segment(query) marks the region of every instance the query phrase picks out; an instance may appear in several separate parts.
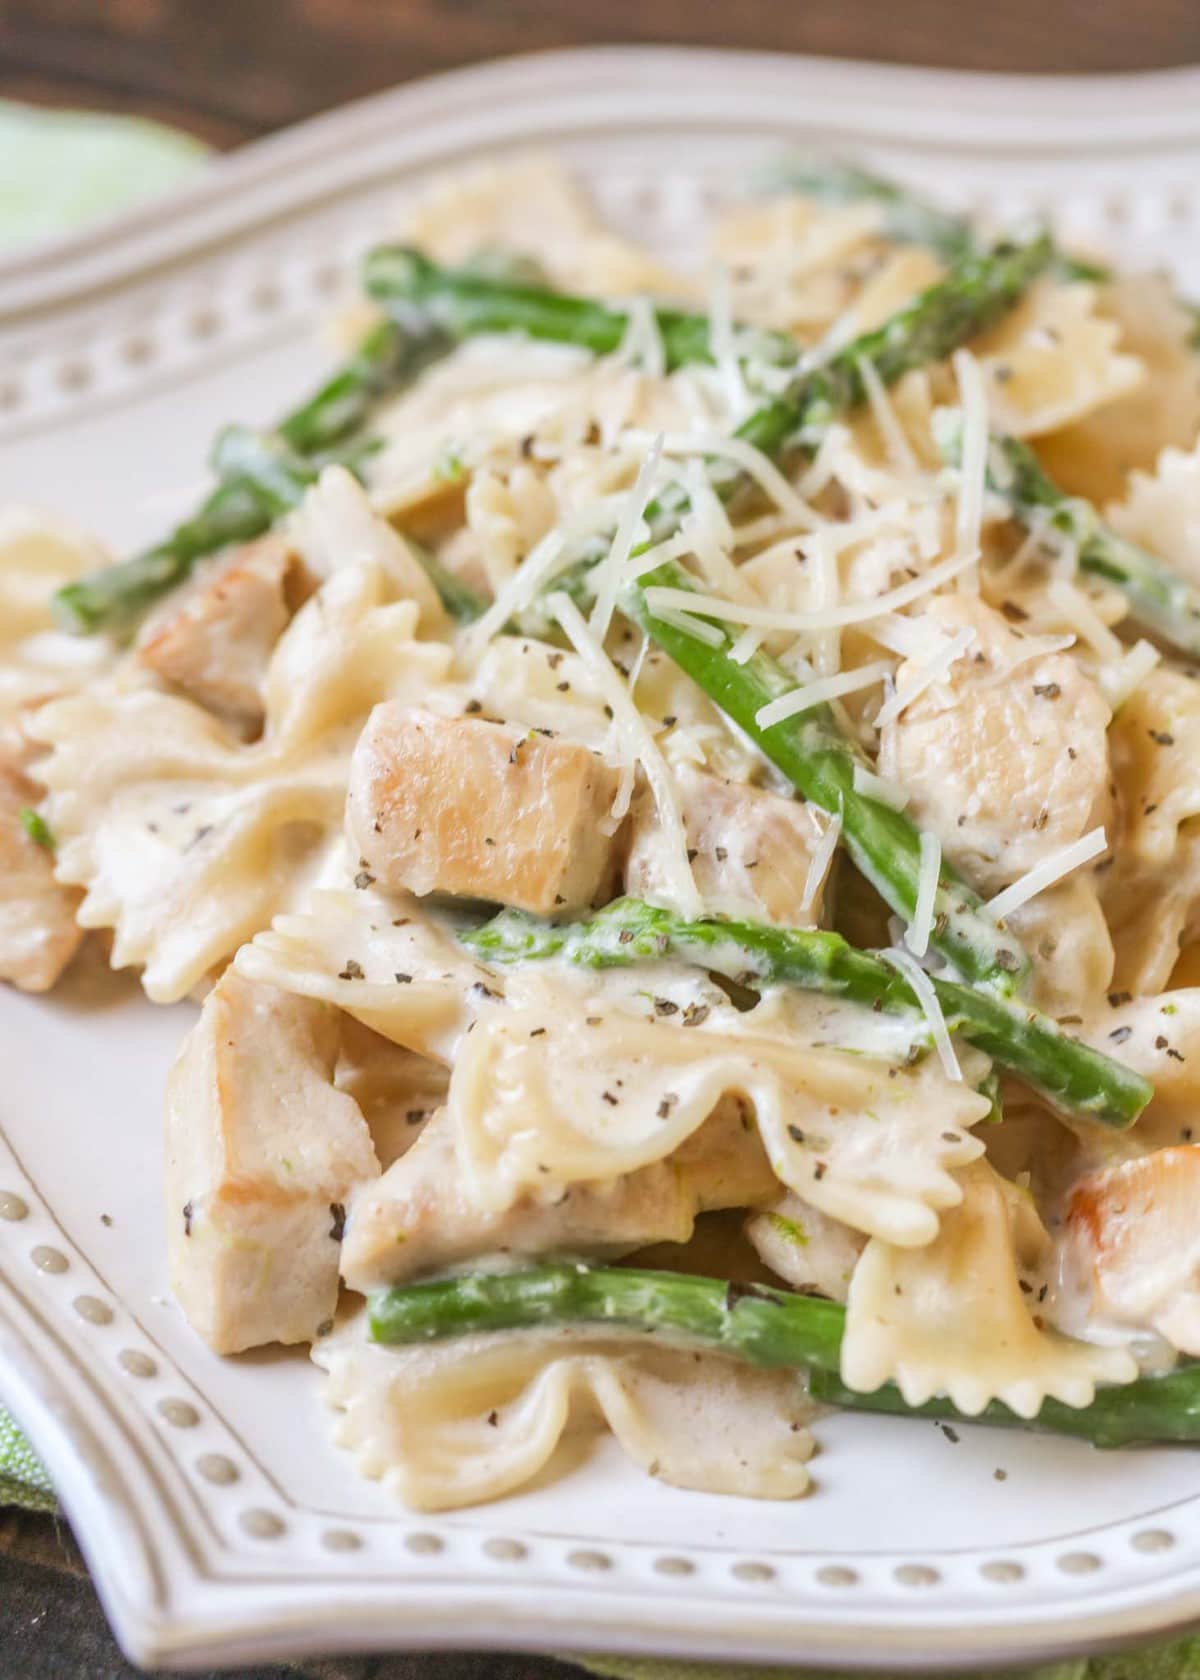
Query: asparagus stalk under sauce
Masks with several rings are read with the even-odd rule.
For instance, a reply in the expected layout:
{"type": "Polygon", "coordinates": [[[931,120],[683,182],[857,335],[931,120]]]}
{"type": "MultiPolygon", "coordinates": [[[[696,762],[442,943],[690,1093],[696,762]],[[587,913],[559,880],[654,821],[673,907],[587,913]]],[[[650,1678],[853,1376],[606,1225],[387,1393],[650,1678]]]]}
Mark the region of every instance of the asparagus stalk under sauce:
{"type": "MultiPolygon", "coordinates": [[[[805,1371],[813,1399],[847,1409],[936,1418],[964,1417],[945,1399],[910,1407],[891,1383],[868,1394],[849,1389],[840,1379],[840,1354],[846,1311],[836,1303],[762,1286],[667,1272],[569,1263],[549,1263],[527,1269],[468,1275],[390,1288],[371,1294],[368,1306],[369,1335],[374,1342],[397,1347],[480,1333],[586,1325],[615,1327],[726,1355],[759,1367],[805,1371]]],[[[1048,1397],[1033,1418],[1022,1418],[998,1401],[967,1421],[1062,1434],[1110,1449],[1139,1443],[1200,1442],[1200,1363],[1188,1363],[1167,1374],[1098,1389],[1091,1404],[1076,1409],[1048,1397]]]]}
{"type": "MultiPolygon", "coordinates": [[[[907,980],[878,955],[856,949],[836,932],[788,929],[743,920],[687,919],[634,898],[622,898],[582,923],[556,923],[509,910],[459,938],[486,963],[500,965],[559,956],[581,967],[609,968],[682,958],[748,987],[776,981],[842,998],[889,1013],[915,1015],[921,1007],[907,980]]],[[[1131,1126],[1154,1093],[1142,1076],[1064,1033],[1052,1020],[1030,1009],[953,981],[930,977],[948,1027],[1048,1099],[1057,1109],[1113,1127],[1131,1126]]]]}

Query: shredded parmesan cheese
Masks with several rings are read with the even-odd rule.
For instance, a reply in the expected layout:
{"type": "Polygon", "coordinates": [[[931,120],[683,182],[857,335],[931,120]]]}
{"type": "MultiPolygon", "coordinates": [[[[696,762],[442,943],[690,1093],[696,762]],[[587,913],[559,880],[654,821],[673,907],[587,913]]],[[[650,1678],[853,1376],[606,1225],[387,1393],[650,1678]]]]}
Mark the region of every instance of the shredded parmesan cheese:
{"type": "Polygon", "coordinates": [[[737,638],[729,650],[729,657],[735,664],[742,665],[746,664],[758,650],[763,638],[763,632],[755,628],[747,628],[737,638]]]}
{"type": "MultiPolygon", "coordinates": [[[[957,554],[979,556],[989,441],[986,385],[978,361],[968,350],[961,348],[954,353],[952,363],[958,387],[963,417],[962,446],[955,531],[957,554]]],[[[978,593],[978,573],[959,578],[959,589],[978,593]]]]}
{"type": "Polygon", "coordinates": [[[842,827],[841,813],[835,813],[829,819],[811,856],[803,890],[800,907],[802,911],[808,911],[812,906],[830,865],[840,839],[842,827]]]}
{"type": "Polygon", "coordinates": [[[693,918],[703,914],[703,903],[692,874],[682,813],[669,768],[631,696],[630,691],[570,598],[560,592],[552,595],[548,603],[550,611],[591,673],[603,698],[613,711],[613,727],[625,762],[639,760],[648,780],[665,840],[664,861],[679,911],[693,918]]]}
{"type": "Polygon", "coordinates": [[[751,403],[736,350],[729,273],[724,264],[716,264],[713,269],[709,289],[709,339],[713,360],[716,366],[732,424],[737,425],[749,410],[751,403]]]}
{"type": "Polygon", "coordinates": [[[595,600],[588,627],[592,634],[602,643],[607,634],[618,593],[651,493],[662,455],[662,434],[653,442],[639,469],[636,480],[623,509],[608,555],[598,566],[593,575],[596,589],[595,600]]]}
{"type": "Polygon", "coordinates": [[[1017,880],[987,902],[983,907],[988,916],[999,922],[1065,876],[1105,851],[1107,843],[1104,827],[1098,827],[1076,841],[1058,849],[1042,860],[1017,880]]]}
{"type": "MultiPolygon", "coordinates": [[[[729,460],[755,480],[768,496],[802,526],[813,528],[820,522],[803,499],[767,455],[743,439],[715,432],[696,431],[683,433],[667,433],[663,435],[663,450],[669,456],[703,455],[729,460]]],[[[631,431],[625,435],[632,441],[643,441],[644,433],[631,431]]]]}
{"type": "Polygon", "coordinates": [[[930,979],[910,951],[893,947],[879,952],[881,959],[900,972],[909,983],[927,1020],[942,1067],[949,1079],[955,1082],[963,1082],[963,1074],[957,1059],[941,1007],[930,979]]]}
{"type": "Polygon", "coordinates": [[[896,782],[869,770],[865,766],[856,763],[853,772],[853,787],[856,792],[898,811],[905,809],[910,800],[910,794],[896,782]]]}
{"type": "Polygon", "coordinates": [[[874,420],[884,445],[889,462],[897,472],[916,476],[920,470],[903,427],[875,366],[868,358],[859,358],[856,363],[874,420]]]}
{"type": "Polygon", "coordinates": [[[936,896],[941,867],[941,846],[937,836],[928,831],[922,831],[919,836],[920,858],[917,895],[913,918],[905,934],[905,943],[916,958],[923,958],[927,952],[933,924],[936,896]]]}
{"type": "Polygon", "coordinates": [[[856,669],[830,676],[819,677],[771,701],[757,712],[755,720],[758,727],[764,729],[825,702],[868,687],[883,681],[890,671],[890,666],[880,660],[856,669]]]}
{"type": "Polygon", "coordinates": [[[1124,704],[1145,678],[1159,664],[1161,656],[1158,650],[1142,638],[1117,662],[1102,669],[1099,673],[1099,682],[1105,697],[1114,711],[1124,704]]]}
{"type": "Polygon", "coordinates": [[[916,578],[883,595],[867,600],[806,612],[790,612],[706,595],[699,609],[694,593],[667,588],[651,587],[646,590],[647,603],[656,614],[663,608],[686,611],[702,611],[706,618],[799,634],[870,622],[903,607],[932,592],[974,563],[976,556],[954,556],[916,578]]]}
{"type": "Polygon", "coordinates": [[[637,367],[650,379],[664,378],[666,366],[664,349],[653,305],[649,297],[637,296],[625,300],[627,323],[622,340],[614,354],[615,360],[621,365],[637,367]]]}
{"type": "Polygon", "coordinates": [[[973,626],[965,626],[948,639],[931,654],[915,661],[908,680],[885,701],[876,717],[876,725],[881,728],[896,719],[910,703],[929,687],[947,674],[951,667],[971,647],[978,634],[973,626]]]}
{"type": "Polygon", "coordinates": [[[1122,643],[1103,622],[1086,596],[1077,586],[1063,578],[1053,578],[1048,586],[1046,593],[1063,618],[1095,651],[1102,660],[1115,663],[1121,659],[1125,651],[1122,643]]]}

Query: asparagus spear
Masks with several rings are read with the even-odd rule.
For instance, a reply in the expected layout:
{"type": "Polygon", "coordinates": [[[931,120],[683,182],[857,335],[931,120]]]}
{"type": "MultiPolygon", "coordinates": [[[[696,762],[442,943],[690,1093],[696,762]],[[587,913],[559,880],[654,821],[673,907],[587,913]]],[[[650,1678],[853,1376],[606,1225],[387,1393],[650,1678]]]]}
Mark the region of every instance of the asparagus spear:
{"type": "MultiPolygon", "coordinates": [[[[905,978],[878,956],[856,949],[836,932],[797,930],[739,920],[687,919],[634,898],[622,898],[582,923],[554,923],[509,910],[459,937],[476,955],[493,965],[560,956],[581,967],[606,968],[673,959],[688,960],[747,986],[780,981],[891,1013],[920,1014],[920,1004],[905,978]]],[[[949,979],[930,978],[949,1027],[1040,1093],[1061,1110],[1114,1127],[1131,1126],[1154,1093],[1142,1076],[1066,1034],[1049,1017],[949,979]]]]}
{"type": "MultiPolygon", "coordinates": [[[[825,159],[798,154],[780,159],[763,174],[762,185],[767,192],[795,192],[835,206],[873,202],[883,213],[882,232],[896,242],[924,246],[949,264],[978,248],[977,236],[969,218],[941,210],[909,189],[845,160],[825,159]]],[[[1106,267],[1056,251],[1055,270],[1064,279],[1103,282],[1113,277],[1106,267]]]]}
{"type": "MultiPolygon", "coordinates": [[[[369,1335],[377,1344],[406,1345],[477,1333],[586,1324],[616,1326],[733,1357],[760,1367],[805,1370],[813,1398],[842,1408],[925,1417],[962,1417],[947,1400],[911,1408],[891,1383],[867,1395],[848,1388],[840,1381],[840,1352],[846,1314],[839,1304],[777,1289],[676,1273],[625,1268],[593,1268],[581,1263],[550,1263],[522,1270],[460,1276],[377,1291],[368,1298],[369,1335]]],[[[1034,1418],[1025,1420],[995,1401],[971,1422],[1060,1433],[1111,1448],[1141,1443],[1200,1441],[1200,1364],[1190,1362],[1165,1375],[1099,1389],[1090,1405],[1076,1409],[1047,1398],[1034,1418]]]]}
{"type": "MultiPolygon", "coordinates": [[[[213,466],[223,480],[247,486],[258,498],[259,506],[269,514],[269,523],[298,506],[308,488],[316,481],[322,468],[334,460],[360,475],[361,464],[375,447],[373,439],[352,437],[349,447],[310,459],[287,447],[277,434],[255,432],[247,428],[231,426],[220,432],[213,454],[213,466]]],[[[418,542],[407,537],[409,547],[430,578],[447,612],[459,622],[469,622],[480,616],[487,604],[473,589],[449,571],[418,542]]]]}
{"type": "MultiPolygon", "coordinates": [[[[764,705],[795,688],[794,678],[779,662],[761,650],[742,664],[731,659],[733,638],[726,626],[708,619],[722,639],[716,647],[652,613],[645,591],[658,586],[690,591],[696,595],[695,617],[703,618],[704,596],[689,572],[668,561],[625,588],[619,599],[622,611],[650,635],[781,771],[804,798],[842,819],[841,838],[853,861],[892,909],[910,921],[915,913],[920,867],[920,834],[913,822],[903,813],[855,788],[854,772],[861,759],[856,747],[839,731],[828,706],[818,706],[764,728],[756,720],[764,705]]],[[[979,897],[943,861],[936,892],[931,943],[968,980],[1010,992],[1028,970],[1028,960],[1016,939],[983,914],[979,897]]]]}
{"type": "MultiPolygon", "coordinates": [[[[576,345],[597,355],[611,354],[620,345],[630,322],[627,313],[594,300],[564,294],[543,285],[519,283],[504,274],[474,266],[455,268],[437,265],[415,248],[385,245],[369,252],[364,265],[364,284],[368,294],[385,307],[416,305],[455,338],[485,333],[522,331],[534,338],[576,345]]],[[[668,308],[657,308],[655,317],[668,370],[690,363],[713,363],[709,317],[668,308]]],[[[740,337],[746,358],[787,366],[799,360],[800,346],[787,335],[760,329],[741,329],[740,337]]]]}
{"type": "MultiPolygon", "coordinates": [[[[947,262],[955,262],[975,246],[975,235],[969,219],[944,212],[902,186],[845,161],[798,156],[785,157],[762,174],[761,185],[767,193],[794,191],[830,204],[875,203],[883,210],[883,233],[897,242],[923,245],[947,262]]],[[[1054,270],[1063,280],[1108,283],[1116,277],[1109,266],[1056,250],[1054,270]]],[[[1176,301],[1191,319],[1190,347],[1200,350],[1200,305],[1180,296],[1176,301]]]]}
{"type": "MultiPolygon", "coordinates": [[[[1028,526],[1040,520],[1075,543],[1080,568],[1116,586],[1126,597],[1132,617],[1164,642],[1193,658],[1200,657],[1200,591],[1154,556],[1108,528],[1090,502],[1063,492],[1043,469],[1031,448],[1014,437],[993,437],[989,451],[988,486],[1007,503],[1015,519],[1028,526]]],[[[955,417],[947,417],[938,428],[938,443],[947,459],[957,464],[960,457],[961,430],[955,417]]]]}
{"type": "Polygon", "coordinates": [[[943,260],[954,263],[976,248],[976,236],[968,219],[939,209],[897,183],[874,174],[849,161],[797,153],[778,159],[761,175],[760,185],[767,194],[794,192],[831,205],[874,204],[882,210],[882,232],[896,242],[926,247],[943,260]]]}
{"type": "MultiPolygon", "coordinates": [[[[77,633],[126,632],[156,600],[186,579],[197,560],[229,544],[249,540],[268,529],[287,502],[278,482],[272,486],[236,471],[236,448],[227,440],[252,436],[239,428],[229,431],[224,451],[219,441],[217,451],[220,482],[196,513],[154,547],[60,589],[54,598],[55,614],[63,627],[77,633]]],[[[402,386],[450,345],[438,329],[410,317],[407,323],[387,319],[372,329],[354,355],[310,399],[279,422],[271,439],[279,453],[290,461],[317,463],[355,438],[379,397],[402,386]]],[[[362,448],[350,448],[350,459],[361,459],[362,448]]]]}

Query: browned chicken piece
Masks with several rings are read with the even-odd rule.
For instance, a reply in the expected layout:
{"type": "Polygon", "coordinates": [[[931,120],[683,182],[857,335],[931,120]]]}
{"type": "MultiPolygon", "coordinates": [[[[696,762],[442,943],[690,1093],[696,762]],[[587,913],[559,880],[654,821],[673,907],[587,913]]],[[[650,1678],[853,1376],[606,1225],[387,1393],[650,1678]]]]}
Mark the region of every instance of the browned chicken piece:
{"type": "Polygon", "coordinates": [[[202,706],[222,717],[240,733],[251,737],[261,730],[264,714],[262,691],[267,666],[276,643],[298,604],[298,591],[293,587],[300,567],[284,539],[273,534],[238,548],[187,594],[178,608],[137,650],[141,661],[202,706]]]}
{"type": "Polygon", "coordinates": [[[1083,1284],[1090,1287],[1092,1310],[1103,1318],[1137,1328],[1156,1330],[1180,1352],[1200,1356],[1200,1238],[1195,1213],[1200,1192],[1200,1146],[1169,1147],[1091,1174],[1074,1185],[1066,1204],[1066,1236],[1083,1284]]]}
{"type": "Polygon", "coordinates": [[[658,1242],[686,1243],[699,1213],[732,1207],[762,1206],[778,1200],[779,1188],[745,1101],[727,1096],[704,1124],[670,1157],[612,1181],[557,1186],[544,1196],[526,1195],[499,1211],[477,1205],[457,1164],[454,1135],[447,1110],[438,1111],[410,1150],[377,1181],[353,1197],[342,1254],[343,1276],[350,1287],[364,1291],[489,1254],[537,1255],[556,1252],[615,1256],[658,1242]]]}
{"type": "Polygon", "coordinates": [[[364,870],[385,888],[425,895],[435,892],[486,900],[542,914],[583,908],[592,902],[609,878],[615,844],[605,820],[618,790],[618,773],[581,745],[471,717],[445,718],[392,701],[376,706],[354,751],[347,804],[347,827],[364,870]]]}
{"type": "Polygon", "coordinates": [[[0,758],[0,977],[27,991],[40,992],[52,987],[76,952],[84,933],[74,920],[79,892],[54,880],[54,850],[32,837],[21,813],[38,805],[40,790],[15,763],[0,758]]]}
{"type": "MultiPolygon", "coordinates": [[[[1061,847],[1076,841],[1108,817],[1108,725],[1112,713],[1098,686],[1067,653],[1042,651],[1028,658],[1028,641],[1007,620],[976,597],[963,594],[934,597],[921,620],[948,636],[969,629],[975,638],[945,679],[926,686],[881,733],[879,769],[910,793],[909,817],[939,836],[944,854],[978,890],[990,894],[1011,883],[1061,847]]],[[[899,693],[920,677],[919,667],[906,662],[896,674],[899,693]]]]}
{"type": "Polygon", "coordinates": [[[337,1304],[339,1252],[350,1190],[380,1170],[367,1125],[354,1099],[334,1087],[340,1035],[338,1013],[330,1006],[245,979],[230,967],[211,993],[168,1079],[166,1132],[166,1192],[170,1284],[191,1325],[220,1354],[271,1343],[312,1341],[332,1320],[337,1304]]]}
{"type": "MultiPolygon", "coordinates": [[[[682,767],[675,777],[696,885],[709,911],[798,927],[814,927],[819,919],[823,881],[817,883],[810,903],[805,903],[808,874],[821,831],[812,809],[800,801],[682,767]]],[[[653,799],[643,792],[635,798],[624,880],[627,893],[655,901],[669,883],[662,865],[662,839],[653,799]]]]}

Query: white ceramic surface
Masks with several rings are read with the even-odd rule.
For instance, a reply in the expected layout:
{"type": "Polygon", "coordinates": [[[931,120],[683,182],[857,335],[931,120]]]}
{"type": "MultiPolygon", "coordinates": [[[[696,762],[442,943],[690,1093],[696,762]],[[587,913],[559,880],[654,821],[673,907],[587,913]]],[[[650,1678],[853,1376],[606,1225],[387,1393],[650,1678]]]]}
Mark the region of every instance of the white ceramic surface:
{"type": "MultiPolygon", "coordinates": [[[[192,1009],[152,1010],[129,977],[111,980],[86,964],[50,999],[0,995],[0,1395],[21,1417],[55,1478],[125,1649],[145,1664],[227,1663],[316,1650],[431,1645],[634,1651],[924,1669],[1087,1649],[1200,1620],[1200,1454],[1160,1451],[1112,1454],[1020,1435],[846,1416],[822,1423],[814,1495],[789,1506],[686,1494],[646,1480],[606,1441],[518,1497],[475,1511],[425,1520],[398,1508],[327,1443],[317,1375],[300,1354],[269,1353],[220,1362],[193,1338],[166,1293],[159,1197],[161,1084],[192,1009]]],[[[1003,219],[1032,208],[1134,263],[1167,263],[1200,292],[1200,71],[1074,82],[990,78],[666,50],[606,50],[517,60],[404,89],[317,121],[215,165],[186,193],[90,235],[0,263],[0,498],[44,503],[123,545],[151,536],[196,495],[207,441],[223,419],[266,419],[311,382],[323,359],[313,327],[393,201],[438,169],[533,144],[551,146],[580,167],[615,220],[676,254],[695,246],[706,210],[783,142],[856,150],[943,196],[1003,219]]]]}

